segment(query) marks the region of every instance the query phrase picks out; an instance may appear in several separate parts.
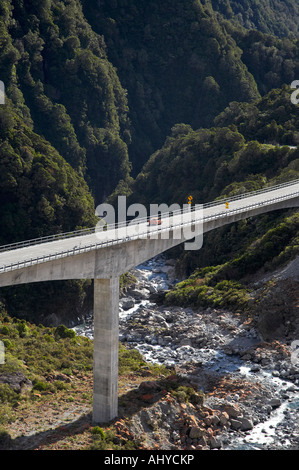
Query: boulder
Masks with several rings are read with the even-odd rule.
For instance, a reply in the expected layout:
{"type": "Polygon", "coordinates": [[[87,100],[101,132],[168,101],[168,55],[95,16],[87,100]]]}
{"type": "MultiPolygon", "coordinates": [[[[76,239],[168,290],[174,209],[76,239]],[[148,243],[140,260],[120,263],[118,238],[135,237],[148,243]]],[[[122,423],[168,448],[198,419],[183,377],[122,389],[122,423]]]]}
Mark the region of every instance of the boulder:
{"type": "Polygon", "coordinates": [[[192,439],[197,439],[204,436],[206,432],[205,429],[200,428],[199,426],[192,426],[190,429],[189,433],[189,437],[192,439]]]}
{"type": "Polygon", "coordinates": [[[231,419],[231,428],[235,430],[240,430],[242,426],[242,421],[235,419],[231,419]]]}
{"type": "Polygon", "coordinates": [[[31,389],[33,385],[31,381],[21,372],[6,372],[8,373],[4,373],[0,374],[0,384],[6,384],[15,391],[15,392],[20,393],[27,389],[31,389]]]}
{"type": "Polygon", "coordinates": [[[155,286],[150,284],[147,286],[147,288],[151,294],[153,294],[157,293],[157,290],[155,286]]]}
{"type": "Polygon", "coordinates": [[[130,294],[134,299],[141,300],[147,299],[149,295],[149,291],[147,288],[143,288],[139,289],[135,288],[129,291],[130,294]]]}
{"type": "Polygon", "coordinates": [[[269,403],[272,408],[276,408],[280,406],[281,404],[281,400],[279,398],[275,398],[275,397],[271,399],[270,399],[269,403]]]}
{"type": "Polygon", "coordinates": [[[235,419],[242,416],[242,412],[239,407],[238,405],[230,403],[229,403],[225,405],[224,411],[228,414],[230,418],[234,418],[235,419]]]}
{"type": "Polygon", "coordinates": [[[124,310],[128,310],[133,307],[134,307],[135,303],[134,299],[131,297],[122,298],[120,302],[123,309],[124,310]]]}
{"type": "Polygon", "coordinates": [[[229,416],[227,412],[222,412],[219,416],[220,423],[222,426],[226,426],[228,424],[229,420],[229,416]]]}
{"type": "Polygon", "coordinates": [[[253,429],[253,424],[251,420],[247,418],[241,418],[240,420],[242,424],[241,423],[241,427],[240,430],[243,431],[247,431],[253,429]]]}
{"type": "Polygon", "coordinates": [[[210,437],[209,441],[209,445],[211,449],[220,449],[222,447],[222,443],[220,439],[214,436],[210,437]]]}

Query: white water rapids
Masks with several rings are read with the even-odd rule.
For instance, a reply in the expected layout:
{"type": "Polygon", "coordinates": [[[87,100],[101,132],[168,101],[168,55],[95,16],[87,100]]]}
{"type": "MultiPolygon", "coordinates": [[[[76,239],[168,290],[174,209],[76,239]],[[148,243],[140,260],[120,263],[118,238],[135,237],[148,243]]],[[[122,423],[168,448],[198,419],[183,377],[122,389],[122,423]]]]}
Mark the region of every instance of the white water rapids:
{"type": "MultiPolygon", "coordinates": [[[[143,295],[140,299],[135,298],[132,306],[125,305],[120,298],[119,318],[120,322],[120,340],[125,342],[139,351],[147,362],[158,363],[170,367],[179,366],[181,371],[185,364],[191,365],[200,363],[203,371],[219,374],[232,374],[242,380],[254,379],[269,387],[272,397],[279,397],[280,405],[271,408],[267,403],[267,396],[264,404],[259,404],[254,410],[260,405],[263,418],[261,422],[254,423],[253,429],[244,433],[233,432],[228,436],[227,443],[223,445],[223,450],[271,449],[280,449],[299,448],[299,369],[297,380],[291,381],[263,367],[258,367],[252,362],[245,361],[237,354],[226,354],[222,347],[237,341],[248,347],[257,343],[260,339],[255,331],[245,331],[239,321],[229,314],[224,314],[224,320],[232,330],[232,334],[226,335],[219,327],[220,323],[205,315],[201,315],[188,308],[179,310],[168,308],[161,320],[161,309],[149,300],[149,290],[147,290],[148,295],[144,294],[144,288],[149,289],[153,292],[168,290],[169,284],[165,268],[165,261],[161,255],[136,268],[134,272],[138,279],[138,288],[143,290],[143,295]],[[130,319],[145,315],[149,310],[153,318],[163,322],[171,329],[178,324],[185,328],[189,326],[191,330],[194,325],[200,325],[206,335],[214,339],[203,347],[192,347],[188,342],[175,345],[170,336],[166,342],[161,337],[138,337],[131,330],[129,334],[126,330],[127,324],[130,319]]],[[[85,323],[74,328],[78,335],[83,335],[93,338],[93,325],[92,316],[85,323]]],[[[235,395],[230,397],[232,402],[238,403],[239,397],[235,395]]]]}

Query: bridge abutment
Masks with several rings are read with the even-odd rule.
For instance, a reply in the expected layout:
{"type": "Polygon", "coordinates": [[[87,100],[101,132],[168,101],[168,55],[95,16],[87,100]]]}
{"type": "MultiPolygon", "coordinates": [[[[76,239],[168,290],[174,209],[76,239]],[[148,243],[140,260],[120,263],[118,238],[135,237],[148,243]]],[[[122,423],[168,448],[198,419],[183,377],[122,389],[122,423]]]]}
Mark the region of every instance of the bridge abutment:
{"type": "Polygon", "coordinates": [[[93,412],[93,422],[96,424],[105,423],[117,417],[118,411],[118,370],[119,338],[119,277],[113,277],[109,279],[94,279],[94,367],[93,412]]]}

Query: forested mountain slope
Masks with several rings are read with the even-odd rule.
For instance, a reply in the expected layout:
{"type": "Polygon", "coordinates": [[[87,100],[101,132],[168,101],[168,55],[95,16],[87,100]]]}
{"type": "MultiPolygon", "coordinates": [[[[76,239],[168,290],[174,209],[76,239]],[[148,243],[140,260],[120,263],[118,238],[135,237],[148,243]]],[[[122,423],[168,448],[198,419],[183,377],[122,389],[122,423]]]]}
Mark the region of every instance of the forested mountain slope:
{"type": "Polygon", "coordinates": [[[25,120],[30,115],[34,131],[47,139],[81,176],[85,176],[93,192],[96,201],[100,201],[113,190],[120,178],[126,178],[130,168],[124,135],[127,131],[127,105],[126,94],[120,83],[115,69],[106,56],[104,39],[94,32],[84,17],[79,0],[64,2],[56,0],[13,1],[3,0],[0,7],[1,48],[0,63],[0,76],[13,103],[23,114],[25,120]]]}
{"type": "Polygon", "coordinates": [[[238,23],[249,29],[257,29],[265,33],[273,34],[279,37],[284,37],[293,34],[298,38],[299,32],[299,6],[297,0],[206,0],[205,4],[211,4],[214,10],[220,12],[224,17],[237,24],[238,23]]]}
{"type": "Polygon", "coordinates": [[[257,189],[273,178],[279,182],[296,177],[298,154],[297,148],[293,149],[298,144],[299,107],[290,102],[291,91],[290,86],[270,91],[266,96],[251,103],[243,103],[233,102],[215,118],[213,127],[194,130],[186,124],[176,124],[161,149],[153,154],[135,180],[132,186],[131,200],[147,203],[163,201],[167,203],[177,202],[180,204],[187,203],[188,194],[193,194],[194,203],[202,203],[212,200],[225,192],[226,186],[235,182],[236,186],[250,177],[251,184],[246,189],[257,189]]]}
{"type": "MultiPolygon", "coordinates": [[[[212,125],[215,117],[232,101],[250,102],[274,88],[290,83],[299,76],[298,43],[288,38],[280,38],[257,31],[244,28],[238,22],[226,20],[212,9],[210,2],[201,2],[197,0],[168,0],[161,2],[154,0],[143,1],[137,0],[119,0],[95,2],[83,1],[84,13],[95,31],[104,35],[109,60],[116,66],[122,84],[128,91],[128,101],[132,126],[132,142],[129,149],[135,175],[151,154],[161,146],[173,125],[183,122],[195,129],[212,125]]],[[[278,2],[275,8],[271,9],[272,15],[279,15],[278,2]]],[[[293,21],[292,10],[288,10],[288,18],[293,21]]]]}
{"type": "Polygon", "coordinates": [[[0,218],[1,231],[0,236],[0,244],[44,236],[50,233],[57,233],[70,231],[95,224],[97,220],[94,211],[94,201],[85,181],[46,140],[34,132],[30,126],[25,124],[22,118],[16,111],[11,102],[7,101],[4,109],[0,108],[0,203],[1,207],[0,218]]]}
{"type": "MultiPolygon", "coordinates": [[[[26,125],[21,115],[16,110],[10,100],[6,100],[5,108],[0,107],[0,232],[0,245],[22,240],[30,239],[50,234],[71,231],[85,227],[94,226],[97,220],[94,209],[94,200],[85,181],[44,138],[34,132],[30,125],[26,125]]],[[[68,281],[63,283],[57,282],[40,283],[1,289],[0,298],[9,306],[8,311],[14,315],[30,318],[40,322],[46,321],[47,316],[59,311],[61,319],[66,312],[65,322],[70,315],[70,308],[78,317],[82,311],[90,281],[68,281]]],[[[52,321],[56,322],[54,314],[52,321]]]]}
{"type": "Polygon", "coordinates": [[[242,52],[230,34],[220,24],[211,10],[205,9],[200,2],[178,0],[174,2],[170,0],[159,2],[152,0],[146,1],[126,0],[97,3],[83,1],[85,14],[96,31],[105,35],[109,60],[116,66],[123,86],[127,89],[133,132],[133,144],[130,148],[130,154],[135,168],[139,168],[153,151],[159,147],[172,126],[178,122],[186,122],[195,128],[210,124],[212,118],[232,100],[249,101],[258,96],[258,91],[254,80],[241,60],[242,52]]]}

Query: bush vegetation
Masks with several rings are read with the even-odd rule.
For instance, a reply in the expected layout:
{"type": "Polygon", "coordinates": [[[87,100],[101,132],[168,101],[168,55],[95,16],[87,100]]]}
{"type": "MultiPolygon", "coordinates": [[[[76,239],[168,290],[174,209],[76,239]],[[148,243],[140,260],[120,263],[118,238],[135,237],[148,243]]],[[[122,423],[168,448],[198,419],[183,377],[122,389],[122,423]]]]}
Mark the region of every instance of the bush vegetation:
{"type": "MultiPolygon", "coordinates": [[[[36,400],[36,394],[47,397],[50,393],[50,401],[63,390],[72,390],[72,377],[82,374],[92,375],[93,367],[93,341],[85,337],[76,335],[74,331],[62,325],[55,328],[32,324],[16,318],[10,318],[1,305],[0,314],[0,340],[5,344],[5,363],[0,365],[0,425],[5,425],[11,418],[13,407],[18,403],[28,403],[28,406],[36,400]],[[33,383],[26,393],[15,392],[7,383],[1,383],[1,375],[21,373],[33,383]],[[61,380],[60,375],[70,377],[69,381],[61,380]],[[58,378],[53,380],[54,376],[58,378]]],[[[154,376],[162,375],[166,376],[171,373],[166,368],[146,363],[139,352],[135,350],[127,350],[120,342],[119,349],[119,377],[132,374],[135,376],[142,375],[145,369],[154,376]]],[[[73,397],[69,395],[67,400],[72,401],[73,397]]]]}

